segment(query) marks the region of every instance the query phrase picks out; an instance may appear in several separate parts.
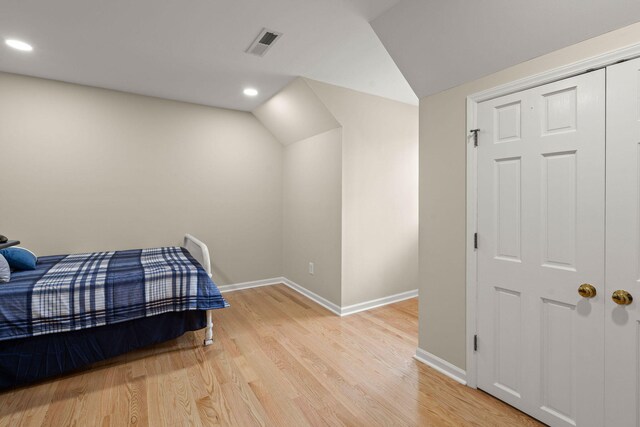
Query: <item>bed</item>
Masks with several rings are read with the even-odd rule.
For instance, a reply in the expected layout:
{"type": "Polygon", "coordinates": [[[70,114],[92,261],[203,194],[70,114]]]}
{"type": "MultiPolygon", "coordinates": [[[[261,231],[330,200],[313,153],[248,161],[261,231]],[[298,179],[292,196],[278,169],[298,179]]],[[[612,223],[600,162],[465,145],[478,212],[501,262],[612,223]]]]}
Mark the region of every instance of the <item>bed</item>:
{"type": "Polygon", "coordinates": [[[13,272],[9,283],[0,285],[0,391],[66,373],[132,350],[179,337],[186,332],[206,328],[204,346],[213,343],[212,310],[229,307],[212,280],[209,253],[206,245],[187,233],[183,246],[41,257],[34,270],[13,272]]]}

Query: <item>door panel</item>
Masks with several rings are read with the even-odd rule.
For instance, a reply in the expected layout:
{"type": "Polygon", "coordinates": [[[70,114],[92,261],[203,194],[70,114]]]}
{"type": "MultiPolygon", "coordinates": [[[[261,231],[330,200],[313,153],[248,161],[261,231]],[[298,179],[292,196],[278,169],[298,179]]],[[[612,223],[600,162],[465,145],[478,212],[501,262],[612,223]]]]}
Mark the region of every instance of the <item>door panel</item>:
{"type": "Polygon", "coordinates": [[[604,69],[478,104],[479,145],[478,150],[478,330],[479,340],[478,363],[478,383],[479,387],[551,425],[601,426],[603,422],[604,306],[604,272],[605,86],[604,69]],[[579,296],[576,289],[585,282],[594,284],[599,291],[596,297],[588,300],[579,296]]]}
{"type": "Polygon", "coordinates": [[[497,234],[496,238],[497,246],[496,256],[504,260],[508,260],[519,262],[521,251],[521,234],[520,230],[521,222],[520,202],[521,178],[520,158],[510,158],[497,160],[496,161],[495,193],[497,198],[497,223],[496,230],[497,234]]]}
{"type": "Polygon", "coordinates": [[[521,297],[520,293],[495,287],[496,308],[495,341],[495,358],[494,362],[495,376],[495,386],[519,399],[521,395],[521,380],[520,376],[522,364],[521,340],[522,336],[522,316],[521,297]]]}
{"type": "Polygon", "coordinates": [[[634,60],[607,67],[607,193],[606,298],[605,391],[606,423],[612,426],[639,426],[640,388],[640,314],[638,306],[640,299],[640,131],[640,60],[634,60]],[[614,291],[623,289],[629,291],[636,299],[630,306],[619,306],[610,299],[614,291]]]}
{"type": "Polygon", "coordinates": [[[542,330],[542,356],[541,409],[555,417],[563,420],[571,424],[576,418],[576,392],[573,388],[576,382],[575,362],[576,356],[574,349],[575,329],[575,314],[576,306],[546,299],[543,299],[542,330]]]}
{"type": "Polygon", "coordinates": [[[577,214],[576,210],[577,186],[577,154],[575,150],[570,152],[551,153],[542,155],[542,212],[543,266],[549,268],[560,268],[575,271],[576,237],[577,214]]]}

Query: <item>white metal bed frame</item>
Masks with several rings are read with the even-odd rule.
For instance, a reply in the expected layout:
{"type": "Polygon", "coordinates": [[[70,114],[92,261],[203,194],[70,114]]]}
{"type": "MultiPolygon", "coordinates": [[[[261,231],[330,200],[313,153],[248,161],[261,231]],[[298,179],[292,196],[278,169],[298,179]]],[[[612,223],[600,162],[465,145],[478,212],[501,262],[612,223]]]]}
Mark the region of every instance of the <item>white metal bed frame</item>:
{"type": "MultiPolygon", "coordinates": [[[[196,260],[200,263],[207,273],[209,277],[212,277],[212,273],[209,250],[206,244],[189,234],[185,234],[183,247],[187,249],[196,260]]],[[[206,317],[207,324],[205,333],[204,346],[212,345],[213,341],[213,327],[212,310],[207,310],[206,317]]]]}

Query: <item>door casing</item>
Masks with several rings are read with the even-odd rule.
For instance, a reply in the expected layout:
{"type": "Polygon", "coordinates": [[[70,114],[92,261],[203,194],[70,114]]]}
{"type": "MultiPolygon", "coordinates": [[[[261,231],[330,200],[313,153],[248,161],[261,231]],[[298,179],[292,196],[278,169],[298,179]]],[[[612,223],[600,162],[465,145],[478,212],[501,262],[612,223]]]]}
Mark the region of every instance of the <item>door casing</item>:
{"type": "Polygon", "coordinates": [[[477,254],[474,246],[475,240],[474,235],[477,230],[477,160],[472,129],[477,129],[477,106],[481,102],[578,75],[588,71],[608,66],[618,62],[640,57],[640,44],[619,49],[600,55],[515,81],[483,91],[475,93],[467,97],[466,120],[466,215],[466,376],[466,385],[472,388],[477,388],[477,366],[476,353],[474,349],[474,338],[477,333],[477,254]]]}

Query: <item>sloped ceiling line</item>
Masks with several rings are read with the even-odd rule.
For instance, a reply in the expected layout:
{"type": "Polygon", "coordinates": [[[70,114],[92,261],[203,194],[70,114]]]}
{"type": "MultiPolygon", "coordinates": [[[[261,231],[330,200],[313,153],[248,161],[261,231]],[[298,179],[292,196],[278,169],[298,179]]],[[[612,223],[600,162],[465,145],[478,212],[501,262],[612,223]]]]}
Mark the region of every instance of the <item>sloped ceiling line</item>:
{"type": "Polygon", "coordinates": [[[276,95],[253,111],[255,117],[284,145],[288,145],[342,126],[303,78],[297,78],[276,95]]]}
{"type": "Polygon", "coordinates": [[[531,2],[508,0],[486,0],[480,1],[458,0],[402,0],[373,20],[371,26],[419,98],[431,95],[596,36],[640,21],[640,3],[636,0],[562,0],[539,0],[531,2]]]}

